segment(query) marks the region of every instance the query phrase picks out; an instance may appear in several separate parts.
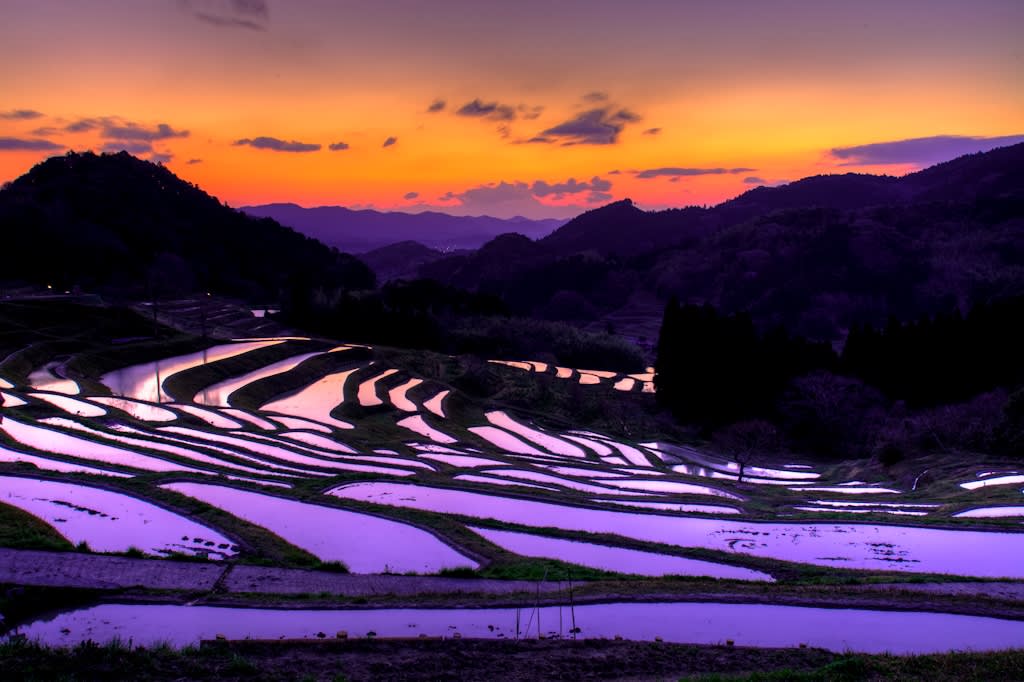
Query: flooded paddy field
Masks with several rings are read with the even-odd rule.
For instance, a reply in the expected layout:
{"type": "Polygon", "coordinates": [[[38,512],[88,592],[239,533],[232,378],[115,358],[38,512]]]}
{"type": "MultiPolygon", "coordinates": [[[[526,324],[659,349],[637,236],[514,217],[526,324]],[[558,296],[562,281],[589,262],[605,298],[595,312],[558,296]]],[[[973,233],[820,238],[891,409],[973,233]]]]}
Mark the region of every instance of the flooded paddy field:
{"type": "MultiPolygon", "coordinates": [[[[368,576],[383,574],[447,575],[467,580],[524,579],[538,585],[571,577],[580,584],[627,580],[627,593],[645,602],[645,581],[715,581],[721,594],[758,584],[769,594],[802,584],[912,579],[1024,581],[1024,508],[1019,470],[997,464],[918,484],[877,467],[867,469],[779,459],[740,463],[708,447],[647,433],[568,423],[496,402],[472,399],[455,386],[391,361],[393,356],[370,348],[288,337],[211,342],[207,348],[131,362],[93,375],[65,377],[60,366],[45,362],[24,377],[5,378],[0,416],[0,505],[29,516],[84,552],[201,558],[231,568],[247,561],[283,568],[322,568],[368,576]]],[[[764,603],[620,603],[575,605],[579,639],[614,638],[763,647],[816,646],[833,651],[919,653],[1022,647],[1021,622],[950,613],[830,609],[764,603]]],[[[55,646],[127,636],[140,643],[161,638],[183,646],[222,634],[230,638],[316,638],[317,632],[406,637],[516,638],[512,609],[412,609],[321,611],[301,608],[307,596],[283,610],[103,604],[31,623],[21,632],[55,646]]],[[[489,364],[489,370],[618,399],[650,400],[651,373],[624,374],[531,361],[489,364]]],[[[520,637],[570,636],[565,607],[545,606],[520,620],[520,637]]]]}
{"type": "Polygon", "coordinates": [[[655,640],[691,644],[725,644],[727,640],[741,646],[764,648],[794,648],[802,645],[839,652],[917,654],[949,651],[988,651],[1024,647],[1024,621],[942,614],[850,609],[820,609],[785,606],[678,602],[674,603],[618,603],[543,607],[536,609],[436,609],[297,610],[238,609],[196,606],[107,604],[61,614],[30,623],[20,631],[27,638],[55,646],[66,646],[84,642],[132,641],[145,647],[164,641],[176,646],[192,645],[221,636],[234,640],[316,639],[319,634],[344,632],[349,637],[410,637],[500,639],[536,638],[538,631],[548,638],[655,640]]]}

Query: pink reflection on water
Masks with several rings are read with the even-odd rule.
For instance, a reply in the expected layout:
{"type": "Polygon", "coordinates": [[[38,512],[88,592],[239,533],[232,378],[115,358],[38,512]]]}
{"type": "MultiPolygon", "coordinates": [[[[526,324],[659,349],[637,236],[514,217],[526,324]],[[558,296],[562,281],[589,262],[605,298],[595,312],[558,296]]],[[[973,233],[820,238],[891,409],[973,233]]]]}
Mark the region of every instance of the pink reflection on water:
{"type": "Polygon", "coordinates": [[[586,458],[586,453],[577,446],[543,432],[538,429],[529,427],[515,420],[503,411],[495,411],[486,413],[486,417],[491,424],[507,430],[543,448],[549,452],[560,455],[577,458],[586,458]]]}
{"type": "Polygon", "coordinates": [[[200,470],[178,463],[87,440],[51,429],[26,424],[7,418],[0,423],[0,429],[6,432],[13,439],[27,446],[41,451],[93,461],[157,472],[182,472],[205,473],[200,470]]]}
{"type": "MultiPolygon", "coordinates": [[[[277,399],[262,406],[260,411],[284,414],[302,418],[307,418],[342,429],[352,429],[352,425],[332,417],[331,412],[344,401],[344,388],[349,378],[358,368],[325,375],[315,382],[293,393],[277,399]]],[[[295,425],[288,428],[302,428],[295,425]]]]}
{"type": "Polygon", "coordinates": [[[771,576],[762,572],[724,564],[669,555],[518,532],[474,527],[469,528],[489,541],[511,552],[522,556],[554,559],[592,568],[622,573],[655,577],[669,575],[707,576],[716,578],[775,582],[771,576]]]}
{"type": "Polygon", "coordinates": [[[42,470],[64,473],[80,473],[113,477],[132,478],[131,474],[121,473],[92,467],[82,464],[72,463],[20,452],[0,446],[0,462],[11,463],[25,463],[30,464],[42,470]]]}
{"type": "Polygon", "coordinates": [[[207,554],[212,558],[219,559],[237,553],[229,539],[209,528],[143,500],[124,494],[84,485],[17,477],[0,476],[0,500],[24,510],[50,524],[72,543],[87,542],[92,550],[102,552],[120,552],[135,547],[148,554],[158,554],[175,551],[198,555],[207,554]]]}
{"type": "MultiPolygon", "coordinates": [[[[651,641],[658,637],[669,643],[720,644],[732,639],[738,646],[793,648],[803,644],[837,652],[923,654],[962,650],[986,651],[1024,647],[1024,622],[962,615],[855,609],[834,609],[752,604],[680,603],[621,603],[576,605],[571,614],[567,606],[545,607],[533,613],[533,630],[524,631],[529,610],[522,610],[522,636],[537,637],[537,621],[548,636],[567,636],[574,615],[580,639],[623,637],[630,640],[651,641]]],[[[49,645],[68,646],[90,639],[101,642],[117,638],[148,646],[165,640],[176,646],[192,645],[221,633],[230,639],[316,638],[318,632],[333,633],[344,630],[359,638],[372,631],[381,637],[433,636],[450,638],[455,632],[466,638],[515,639],[517,610],[512,608],[458,609],[284,610],[276,609],[242,609],[200,606],[107,604],[57,615],[54,619],[35,621],[21,631],[31,640],[37,639],[49,645]]]]}
{"type": "Polygon", "coordinates": [[[191,368],[236,356],[250,351],[284,342],[284,340],[272,339],[218,345],[205,350],[121,369],[101,376],[100,381],[110,389],[114,395],[154,403],[168,402],[171,398],[163,391],[163,382],[174,374],[191,368]]]}
{"type": "Polygon", "coordinates": [[[354,573],[414,572],[435,573],[446,568],[467,567],[476,568],[479,564],[458,552],[431,533],[409,525],[371,515],[241,490],[229,487],[195,483],[172,483],[161,487],[198,499],[262,527],[325,561],[341,561],[354,573]]]}
{"type": "Polygon", "coordinates": [[[636,539],[685,547],[703,547],[816,565],[912,572],[928,572],[981,577],[1024,578],[1024,533],[990,532],[875,524],[839,523],[768,523],[608,511],[420,485],[378,482],[351,484],[334,489],[328,494],[374,503],[499,520],[520,525],[613,534],[636,539]]]}

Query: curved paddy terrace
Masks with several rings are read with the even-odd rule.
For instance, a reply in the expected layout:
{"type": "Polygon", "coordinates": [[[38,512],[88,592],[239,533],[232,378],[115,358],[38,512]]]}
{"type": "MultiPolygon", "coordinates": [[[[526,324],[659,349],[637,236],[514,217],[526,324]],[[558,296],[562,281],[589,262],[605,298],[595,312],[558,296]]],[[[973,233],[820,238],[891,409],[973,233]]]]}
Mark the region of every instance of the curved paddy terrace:
{"type": "MultiPolygon", "coordinates": [[[[700,589],[741,602],[752,595],[793,594],[816,584],[887,580],[1024,579],[1024,507],[1019,470],[998,464],[923,482],[875,468],[760,459],[743,465],[703,446],[675,442],[659,433],[629,436],[587,424],[568,424],[504,404],[472,399],[432,375],[418,373],[374,349],[284,338],[218,342],[206,349],[124,364],[90,376],[74,376],[74,394],[45,362],[33,376],[5,382],[0,419],[0,512],[35,521],[33,532],[95,552],[200,556],[238,566],[250,562],[276,567],[317,567],[363,575],[405,574],[458,576],[469,583],[514,579],[573,581],[619,597],[621,603],[576,605],[581,638],[613,636],[706,644],[728,638],[758,646],[817,645],[838,650],[946,651],[953,640],[977,648],[1024,644],[1019,622],[940,613],[851,610],[818,609],[763,603],[631,603],[658,594],[700,589]],[[949,628],[947,638],[929,639],[908,628],[949,628]],[[894,629],[880,638],[871,626],[881,618],[894,629]]],[[[510,636],[507,609],[303,611],[299,600],[275,620],[261,611],[172,606],[100,606],[32,624],[25,633],[58,644],[131,633],[141,644],[154,618],[167,619],[162,638],[188,644],[213,635],[310,637],[319,630],[485,637],[510,636]]],[[[626,374],[515,360],[489,367],[576,391],[604,391],[613,398],[643,400],[650,373],[626,374]]],[[[557,606],[544,606],[535,615],[556,623],[557,606]]]]}

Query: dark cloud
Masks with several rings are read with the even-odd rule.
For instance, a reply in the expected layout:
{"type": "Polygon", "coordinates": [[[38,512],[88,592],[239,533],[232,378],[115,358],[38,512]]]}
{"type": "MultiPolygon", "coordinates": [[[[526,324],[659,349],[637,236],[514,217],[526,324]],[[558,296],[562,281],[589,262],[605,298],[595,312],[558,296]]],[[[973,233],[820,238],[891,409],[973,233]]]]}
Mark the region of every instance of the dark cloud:
{"type": "Polygon", "coordinates": [[[269,20],[269,9],[266,0],[178,0],[179,6],[198,20],[213,26],[231,28],[240,28],[261,31],[266,30],[269,20]]]}
{"type": "Polygon", "coordinates": [[[419,198],[419,193],[414,191],[410,191],[405,194],[404,197],[405,200],[413,200],[419,198]]]}
{"type": "Polygon", "coordinates": [[[238,140],[234,142],[234,146],[249,146],[258,149],[262,149],[283,152],[294,152],[298,153],[307,152],[315,152],[321,149],[321,144],[313,144],[294,141],[286,141],[271,137],[261,136],[251,139],[247,138],[238,140]]]}
{"type": "Polygon", "coordinates": [[[90,118],[83,118],[68,124],[64,129],[66,132],[75,133],[89,132],[97,128],[102,124],[100,119],[90,118]]]}
{"type": "Polygon", "coordinates": [[[22,109],[17,109],[4,112],[0,112],[0,119],[11,120],[31,120],[39,118],[43,116],[42,113],[34,110],[22,109]]]}
{"type": "Polygon", "coordinates": [[[658,135],[662,132],[662,128],[658,127],[655,127],[644,130],[643,135],[649,135],[654,136],[658,135]]]}
{"type": "Polygon", "coordinates": [[[611,175],[620,175],[621,171],[617,169],[615,169],[610,171],[606,174],[611,175]]]}
{"type": "Polygon", "coordinates": [[[60,132],[57,128],[50,126],[46,126],[35,129],[32,132],[33,135],[46,137],[58,134],[60,132]]]}
{"type": "Polygon", "coordinates": [[[390,136],[383,142],[382,147],[385,148],[390,147],[396,144],[399,138],[392,136],[390,136]]]}
{"type": "Polygon", "coordinates": [[[170,162],[174,158],[172,154],[168,153],[155,152],[150,155],[149,160],[154,163],[161,164],[165,164],[170,162]]]}
{"type": "Polygon", "coordinates": [[[151,143],[144,141],[116,141],[105,143],[100,149],[101,152],[114,154],[123,151],[133,155],[147,154],[153,152],[151,143]]]}
{"type": "Polygon", "coordinates": [[[707,175],[715,175],[749,173],[755,170],[750,168],[692,168],[670,167],[650,169],[637,172],[636,177],[640,179],[651,179],[661,177],[683,177],[707,175]]]}
{"type": "Polygon", "coordinates": [[[174,130],[169,124],[161,123],[151,128],[130,122],[121,122],[109,119],[105,119],[102,126],[101,137],[109,139],[124,140],[150,141],[188,137],[190,133],[186,130],[174,130]]]}
{"type": "Polygon", "coordinates": [[[446,105],[446,101],[442,99],[435,99],[429,106],[427,110],[430,113],[436,113],[441,111],[445,109],[446,105]]]}
{"type": "Polygon", "coordinates": [[[832,148],[829,153],[834,158],[844,163],[840,165],[880,165],[901,164],[930,165],[943,162],[960,156],[1024,142],[1024,135],[1016,135],[997,137],[943,135],[930,137],[915,138],[875,143],[856,146],[832,148]]]}
{"type": "Polygon", "coordinates": [[[350,145],[342,141],[338,141],[340,142],[333,143],[328,146],[329,151],[342,151],[350,149],[350,145]]]}
{"type": "Polygon", "coordinates": [[[572,119],[543,131],[539,137],[546,138],[557,138],[565,145],[585,144],[590,145],[605,145],[618,143],[618,137],[625,125],[639,121],[640,117],[627,109],[614,110],[606,107],[582,112],[572,119]]]}
{"type": "Polygon", "coordinates": [[[474,99],[458,109],[455,113],[460,116],[469,117],[486,118],[491,120],[508,121],[515,120],[516,116],[516,108],[510,105],[501,104],[497,102],[492,102],[486,103],[478,99],[474,99]]]}
{"type": "Polygon", "coordinates": [[[610,96],[606,93],[601,91],[593,91],[588,93],[583,96],[583,100],[589,102],[595,103],[608,101],[610,96]]]}
{"type": "Polygon", "coordinates": [[[539,135],[523,140],[519,140],[514,143],[517,144],[551,144],[557,141],[555,138],[539,135]]]}
{"type": "Polygon", "coordinates": [[[187,166],[188,165],[193,165],[203,163],[203,159],[199,158],[193,158],[186,161],[187,166]]]}
{"type": "Polygon", "coordinates": [[[595,176],[588,182],[578,182],[573,177],[564,182],[551,184],[541,180],[535,181],[530,188],[533,195],[542,197],[551,196],[557,199],[567,194],[577,194],[591,191],[596,192],[605,192],[613,187],[611,182],[595,176]]]}
{"type": "Polygon", "coordinates": [[[759,185],[763,185],[767,182],[762,178],[754,176],[750,176],[743,179],[743,184],[759,185]]]}
{"type": "Polygon", "coordinates": [[[45,139],[30,139],[6,137],[0,137],[0,151],[55,151],[65,148],[62,146],[45,139]]]}
{"type": "Polygon", "coordinates": [[[579,204],[598,204],[611,200],[611,182],[596,176],[590,180],[581,182],[571,178],[563,182],[548,182],[540,179],[529,183],[520,181],[492,183],[471,188],[461,192],[448,192],[437,199],[441,202],[458,202],[459,212],[475,215],[483,214],[511,216],[520,215],[537,217],[554,216],[568,217],[579,213],[579,204]],[[559,201],[570,197],[576,200],[570,205],[548,205],[541,202],[541,198],[559,201]]]}

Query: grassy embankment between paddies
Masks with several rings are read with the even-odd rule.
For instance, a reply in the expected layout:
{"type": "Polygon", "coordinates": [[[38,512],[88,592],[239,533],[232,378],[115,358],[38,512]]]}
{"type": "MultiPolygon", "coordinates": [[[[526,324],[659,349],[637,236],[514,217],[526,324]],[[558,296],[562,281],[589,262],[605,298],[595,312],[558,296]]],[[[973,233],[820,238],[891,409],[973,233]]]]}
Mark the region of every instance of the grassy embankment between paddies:
{"type": "Polygon", "coordinates": [[[117,680],[312,680],[319,681],[477,679],[529,680],[548,679],[600,680],[615,679],[673,679],[698,681],[817,682],[876,680],[967,681],[1020,680],[1024,669],[1024,651],[907,656],[838,654],[818,649],[767,649],[606,640],[557,641],[332,639],[304,641],[205,642],[202,646],[176,649],[167,646],[133,647],[127,642],[105,645],[85,644],[69,649],[56,649],[25,642],[0,644],[0,666],[7,679],[117,680]]]}

